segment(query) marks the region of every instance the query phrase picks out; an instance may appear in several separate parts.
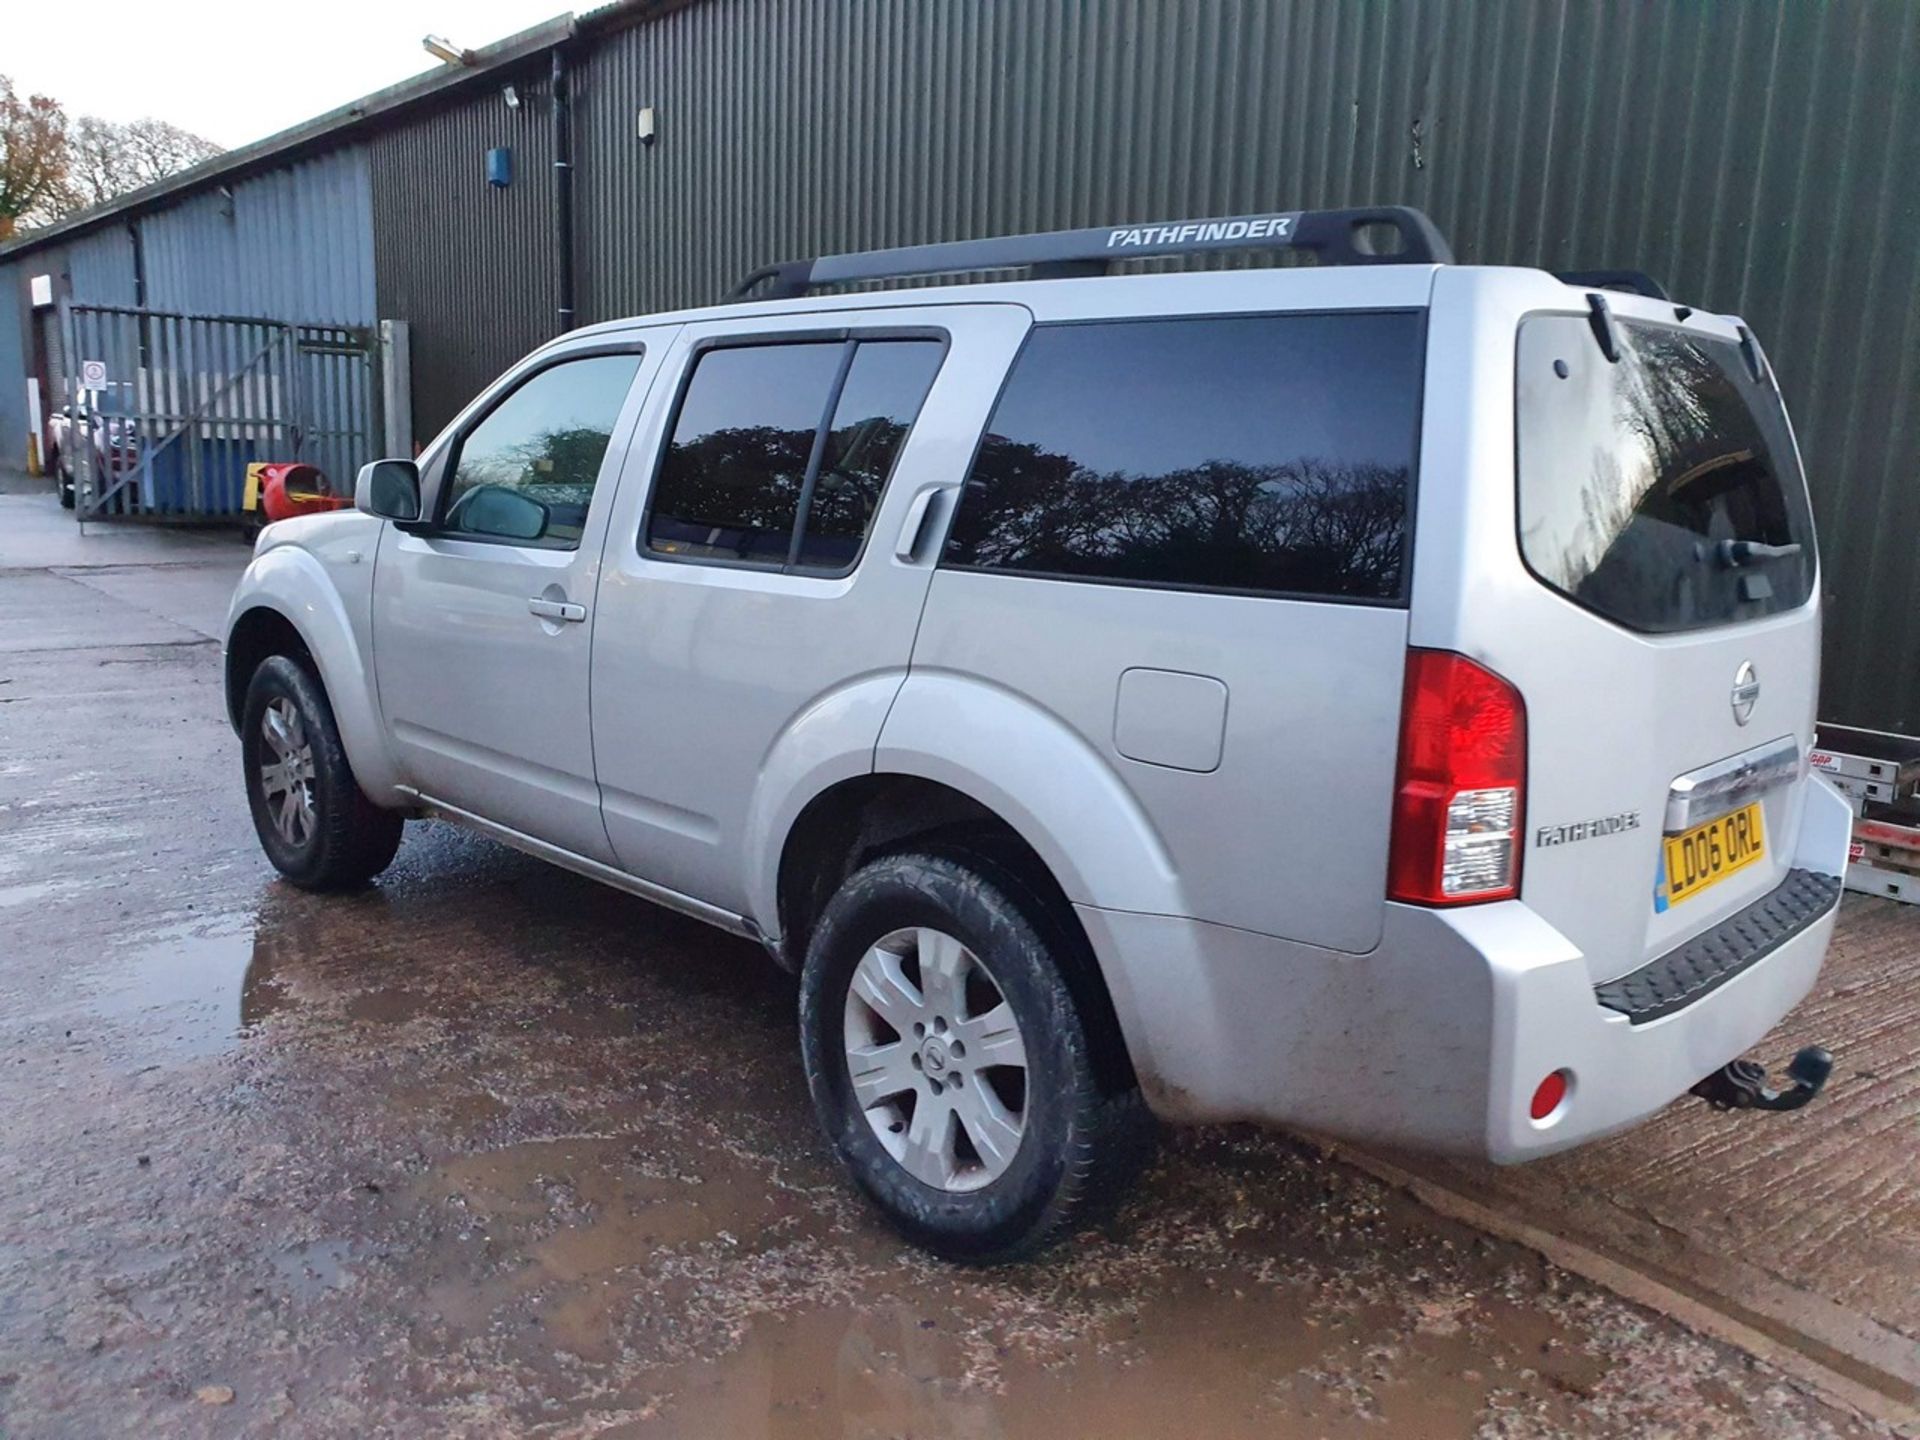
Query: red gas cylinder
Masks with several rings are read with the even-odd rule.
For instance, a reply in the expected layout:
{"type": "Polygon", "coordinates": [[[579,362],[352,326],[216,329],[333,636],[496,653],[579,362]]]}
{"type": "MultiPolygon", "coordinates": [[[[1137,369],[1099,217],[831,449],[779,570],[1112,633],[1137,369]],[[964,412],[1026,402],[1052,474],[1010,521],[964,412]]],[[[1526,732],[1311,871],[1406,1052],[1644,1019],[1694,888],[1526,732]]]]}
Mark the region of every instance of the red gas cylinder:
{"type": "Polygon", "coordinates": [[[263,519],[269,523],[299,515],[319,513],[346,508],[352,503],[351,496],[336,495],[324,474],[315,465],[299,462],[276,462],[259,465],[259,506],[263,519]]]}

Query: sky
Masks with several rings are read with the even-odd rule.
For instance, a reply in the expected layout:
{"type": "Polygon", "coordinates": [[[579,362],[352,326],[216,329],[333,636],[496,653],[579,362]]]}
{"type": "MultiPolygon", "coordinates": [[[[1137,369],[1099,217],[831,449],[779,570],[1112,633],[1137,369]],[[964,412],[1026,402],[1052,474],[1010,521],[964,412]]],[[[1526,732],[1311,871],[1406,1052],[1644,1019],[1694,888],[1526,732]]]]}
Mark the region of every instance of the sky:
{"type": "Polygon", "coordinates": [[[259,139],[441,64],[421,49],[421,38],[432,32],[473,50],[572,9],[591,9],[565,0],[329,0],[297,4],[282,0],[92,0],[82,7],[48,3],[18,3],[7,17],[0,72],[11,76],[17,92],[45,94],[63,103],[70,118],[88,113],[119,122],[145,117],[166,120],[231,148],[259,139]]]}

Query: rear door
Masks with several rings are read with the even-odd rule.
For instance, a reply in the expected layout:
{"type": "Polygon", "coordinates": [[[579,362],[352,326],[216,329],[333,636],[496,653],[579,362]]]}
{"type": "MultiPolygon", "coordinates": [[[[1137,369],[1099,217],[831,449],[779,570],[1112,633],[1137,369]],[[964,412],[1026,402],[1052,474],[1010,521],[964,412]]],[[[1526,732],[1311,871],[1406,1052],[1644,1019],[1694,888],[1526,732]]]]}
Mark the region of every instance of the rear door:
{"type": "MultiPolygon", "coordinates": [[[[1464,308],[1436,305],[1439,334],[1476,309],[1488,334],[1461,347],[1488,365],[1469,409],[1493,416],[1488,390],[1513,407],[1505,467],[1482,458],[1460,485],[1483,518],[1502,509],[1491,492],[1505,473],[1507,528],[1485,523],[1466,544],[1457,598],[1465,624],[1451,648],[1466,648],[1521,688],[1529,719],[1528,832],[1520,897],[1583,950],[1596,983],[1629,972],[1773,890],[1793,867],[1817,695],[1819,644],[1816,555],[1804,480],[1783,407],[1758,345],[1736,324],[1635,297],[1611,296],[1601,319],[1583,295],[1538,276],[1534,294],[1503,280],[1475,295],[1470,276],[1457,286],[1464,308]]],[[[1438,521],[1435,552],[1419,558],[1440,573],[1453,564],[1438,552],[1455,527],[1438,521]]]]}
{"type": "Polygon", "coordinates": [[[1021,306],[969,304],[720,319],[685,326],[639,427],[606,544],[593,641],[593,737],[607,830],[621,866],[648,880],[732,912],[747,910],[743,849],[756,788],[776,755],[811,717],[824,741],[842,749],[858,734],[869,751],[906,669],[934,556],[918,536],[934,524],[933,502],[957,485],[997,385],[1029,322],[1021,306]]]}

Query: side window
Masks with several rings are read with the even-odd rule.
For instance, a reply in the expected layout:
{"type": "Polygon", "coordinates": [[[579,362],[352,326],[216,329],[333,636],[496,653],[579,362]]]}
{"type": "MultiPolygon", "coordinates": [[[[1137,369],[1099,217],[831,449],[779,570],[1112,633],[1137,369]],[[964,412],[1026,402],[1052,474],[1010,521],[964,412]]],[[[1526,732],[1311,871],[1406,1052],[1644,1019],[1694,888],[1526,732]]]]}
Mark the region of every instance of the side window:
{"type": "Polygon", "coordinates": [[[840,570],[854,564],[897,456],[930,388],[945,348],[932,340],[870,341],[858,346],[828,428],[824,452],[798,549],[799,566],[840,570]]]}
{"type": "Polygon", "coordinates": [[[649,547],[666,554],[783,564],[787,560],[816,432],[844,357],[843,342],[715,348],[700,354],[689,380],[656,482],[647,534],[649,547]]]}
{"type": "Polygon", "coordinates": [[[646,547],[658,554],[813,570],[844,571],[856,560],[895,460],[938,369],[945,346],[934,339],[774,343],[713,348],[700,355],[687,383],[656,481],[645,534],[646,547]]]}
{"type": "Polygon", "coordinates": [[[1423,369],[1424,317],[1412,311],[1130,321],[1037,327],[1015,363],[974,463],[942,560],[947,565],[1133,584],[1366,599],[1400,598],[1423,369]]]}
{"type": "Polygon", "coordinates": [[[537,372],[498,403],[460,442],[446,488],[441,532],[560,549],[577,549],[600,467],[641,358],[636,352],[569,359],[537,372]]]}

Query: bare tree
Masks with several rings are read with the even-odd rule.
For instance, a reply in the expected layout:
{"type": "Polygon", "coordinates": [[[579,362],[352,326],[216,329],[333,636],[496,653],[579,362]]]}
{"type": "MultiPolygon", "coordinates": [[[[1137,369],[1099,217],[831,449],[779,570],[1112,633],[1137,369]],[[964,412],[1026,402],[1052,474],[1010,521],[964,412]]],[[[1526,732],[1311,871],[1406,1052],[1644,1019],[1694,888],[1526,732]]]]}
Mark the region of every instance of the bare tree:
{"type": "Polygon", "coordinates": [[[0,241],[10,237],[21,224],[52,218],[63,206],[67,165],[67,119],[60,104],[47,96],[18,97],[9,78],[0,74],[0,241]]]}
{"type": "Polygon", "coordinates": [[[72,126],[68,149],[68,208],[77,209],[105,203],[119,196],[144,187],[222,153],[220,145],[167,122],[146,118],[122,124],[86,115],[72,126]]]}

